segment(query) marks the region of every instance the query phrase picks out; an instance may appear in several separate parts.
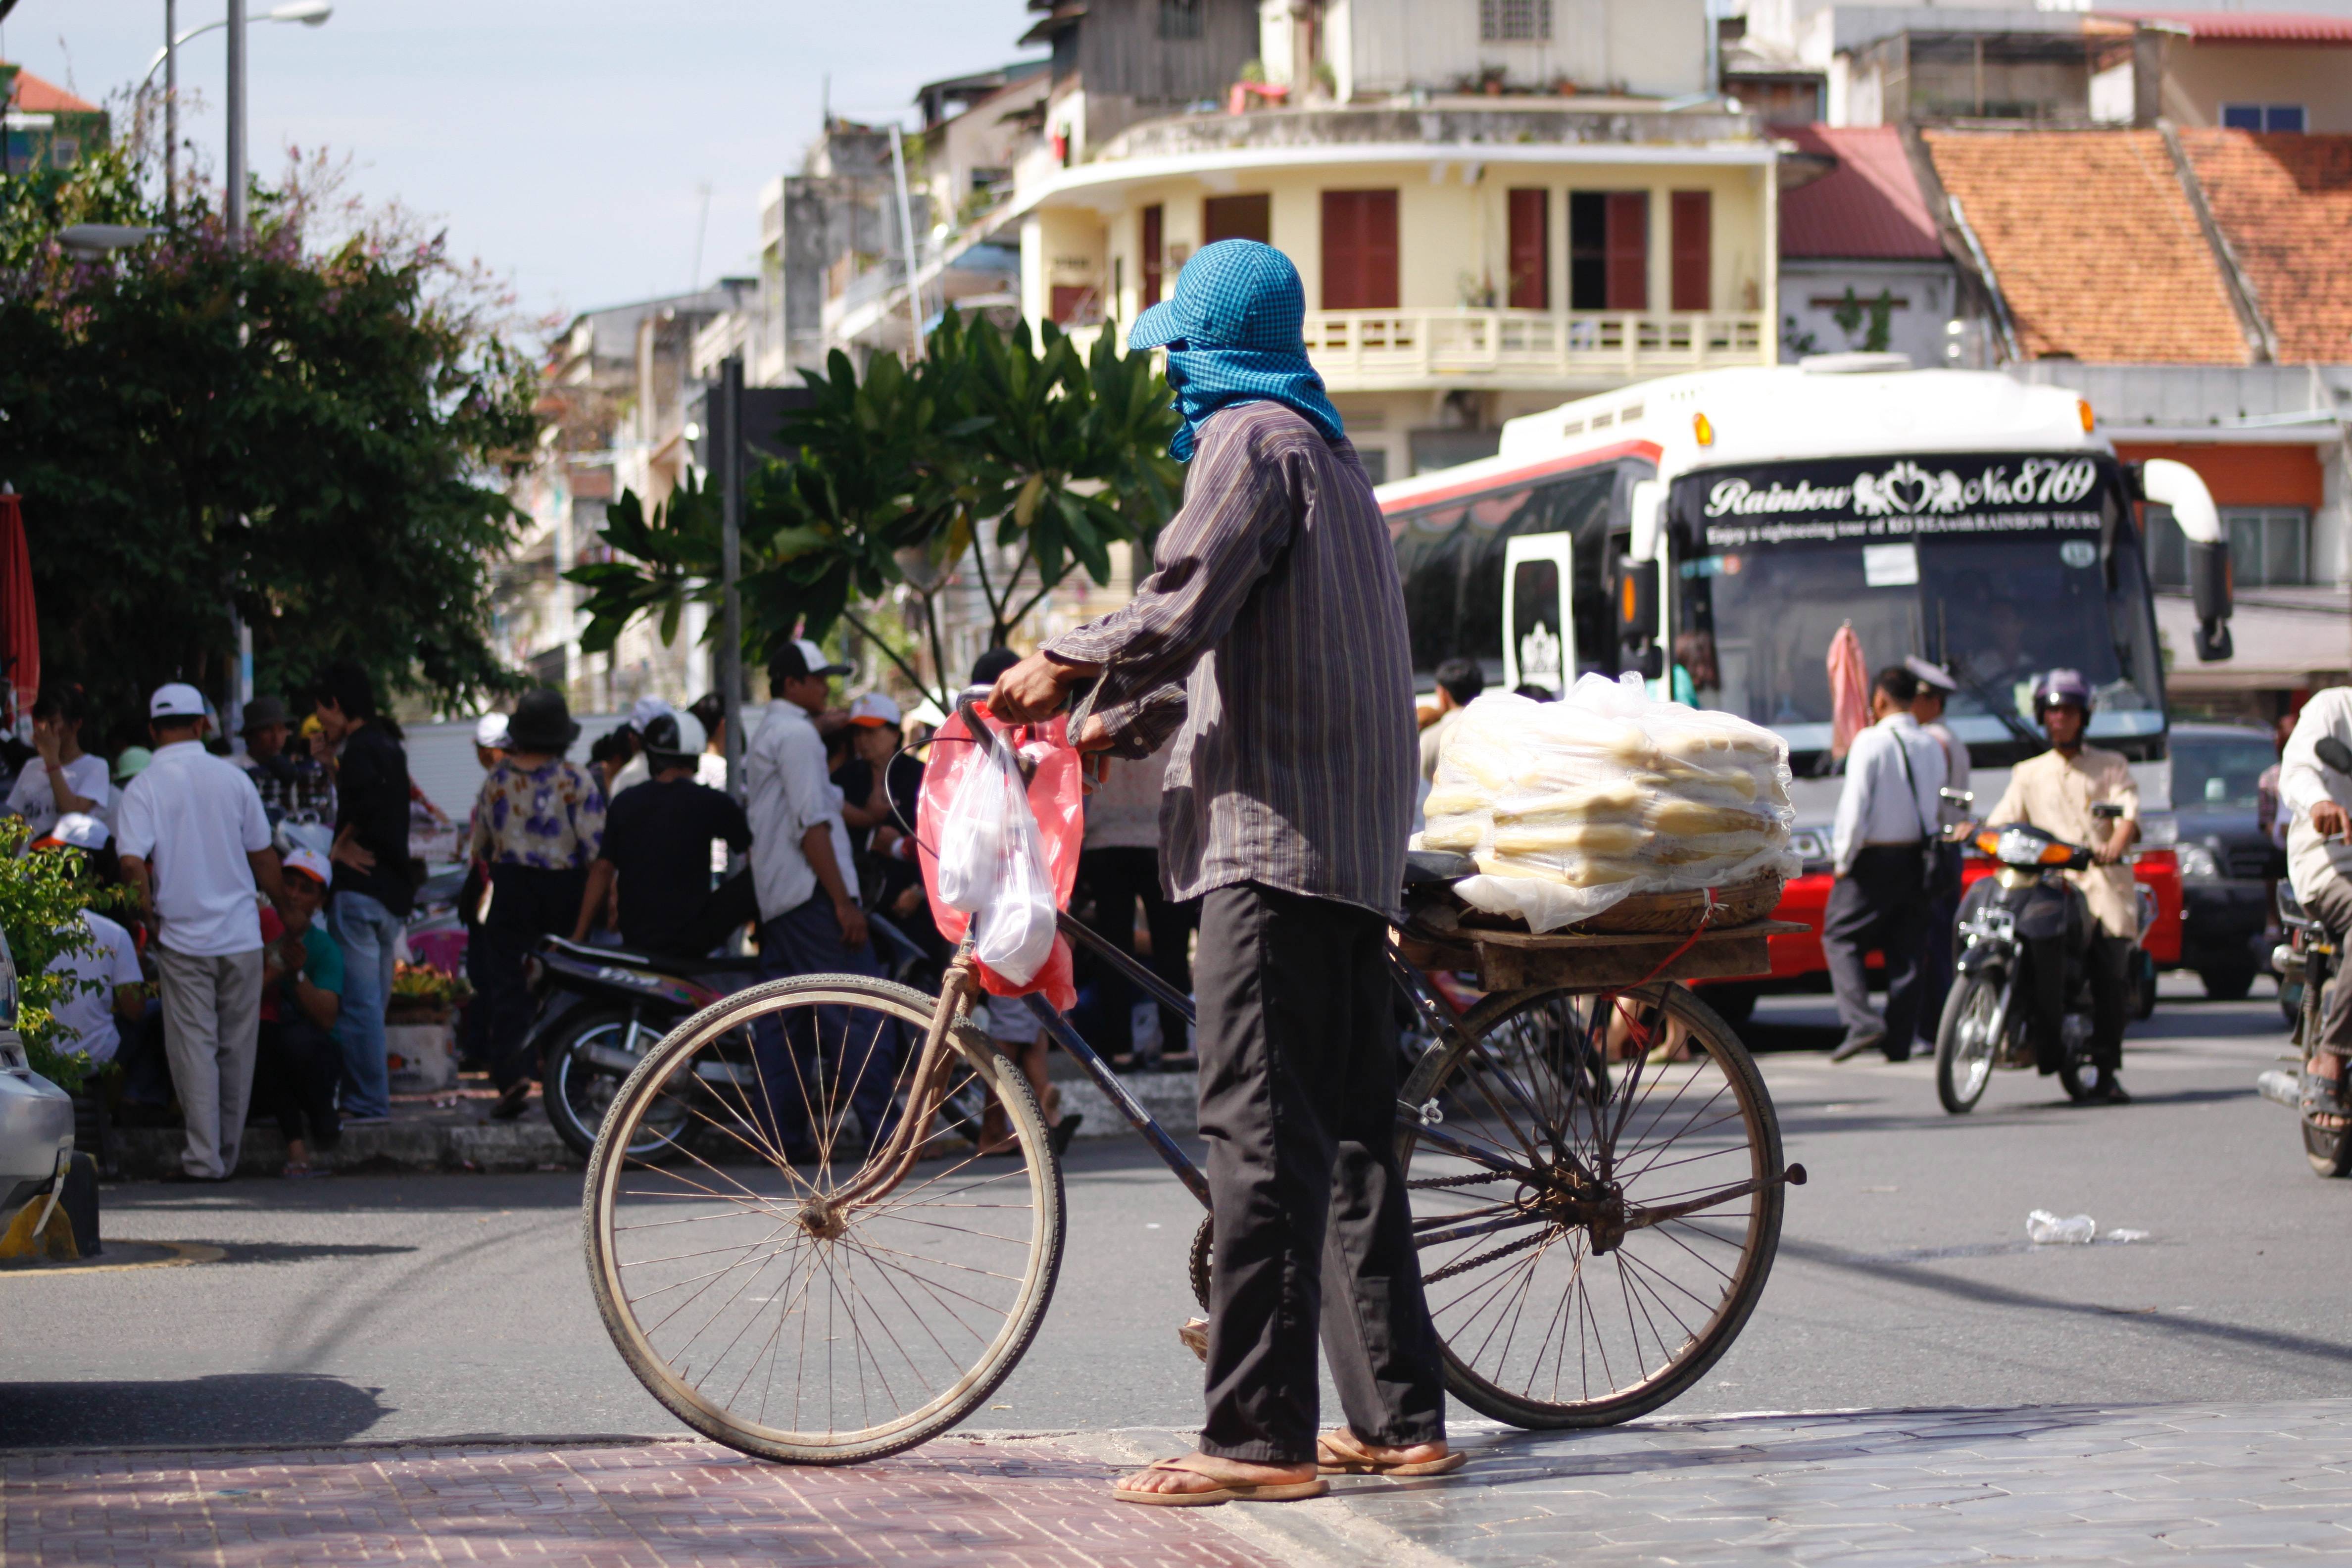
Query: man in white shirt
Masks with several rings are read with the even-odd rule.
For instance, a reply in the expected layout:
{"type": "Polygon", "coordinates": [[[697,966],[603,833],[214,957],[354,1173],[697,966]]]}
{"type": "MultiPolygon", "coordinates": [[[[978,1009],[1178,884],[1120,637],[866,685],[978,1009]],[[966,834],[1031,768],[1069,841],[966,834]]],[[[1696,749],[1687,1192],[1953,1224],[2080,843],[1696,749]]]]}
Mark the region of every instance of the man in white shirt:
{"type": "MultiPolygon", "coordinates": [[[[2352,687],[2323,689],[2305,704],[2282,754],[2278,784],[2281,815],[2292,814],[2286,837],[2289,876],[2296,900],[2308,914],[2323,922],[2340,946],[2352,930],[2352,779],[2319,761],[2316,746],[2326,736],[2352,746],[2352,687]]],[[[2319,1037],[2326,1049],[2314,1055],[2301,1089],[2304,1110],[2330,1130],[2342,1126],[2352,1107],[2345,1092],[2345,1056],[2352,1051],[2352,979],[2339,978],[2325,994],[2319,1037]]]]}
{"type": "MultiPolygon", "coordinates": [[[[77,943],[51,959],[47,970],[68,979],[69,990],[50,1007],[58,1031],[56,1044],[62,1051],[81,1051],[95,1066],[114,1060],[121,1042],[119,1021],[138,1019],[143,1013],[142,974],[134,941],[123,926],[92,908],[81,910],[77,943]]],[[[73,812],[59,818],[47,835],[33,843],[34,850],[76,850],[88,861],[114,858],[108,826],[92,815],[73,812]]],[[[102,885],[111,879],[101,871],[96,877],[102,885]]]]}
{"type": "Polygon", "coordinates": [[[1919,683],[1908,669],[1897,665],[1879,671],[1871,694],[1872,726],[1857,735],[1846,759],[1844,787],[1834,819],[1832,858],[1836,879],[1824,912],[1822,941],[1846,1037],[1832,1057],[1840,1061],[1877,1047],[1890,1062],[1908,1059],[1920,1019],[1923,979],[1920,959],[1927,913],[1924,850],[1937,829],[1946,764],[1943,748],[1922,730],[1909,710],[1919,683]],[[1884,955],[1887,995],[1884,1019],[1870,1007],[1864,954],[1874,948],[1884,955]]]}
{"type": "MultiPolygon", "coordinates": [[[[769,663],[772,700],[744,754],[747,808],[753,837],[750,857],[759,908],[762,973],[771,979],[821,973],[881,973],[871,949],[842,808],[844,794],[831,783],[818,719],[832,719],[830,682],[851,667],[829,662],[813,642],[796,638],[784,643],[769,663]]],[[[848,1079],[851,1101],[866,1139],[877,1142],[885,1131],[898,1043],[893,1030],[851,1045],[856,1059],[832,1065],[821,1079],[814,1068],[818,1039],[793,1038],[789,1059],[780,1033],[771,1025],[755,1034],[755,1058],[775,1115],[772,1132],[787,1153],[797,1160],[816,1152],[811,1139],[842,1152],[832,1129],[812,1129],[801,1086],[848,1079]]],[[[830,1041],[843,1036],[842,1021],[819,1018],[817,1032],[830,1041]]]]}
{"type": "Polygon", "coordinates": [[[166,1052],[187,1126],[181,1180],[223,1181],[235,1173],[256,1059],[264,955],[256,887],[283,911],[284,889],[260,796],[249,777],[233,764],[206,752],[201,742],[206,721],[202,696],[193,686],[175,682],[156,689],[150,705],[154,757],[124,793],[117,835],[125,879],[138,894],[144,922],[152,933],[163,1008],[166,1052]]]}

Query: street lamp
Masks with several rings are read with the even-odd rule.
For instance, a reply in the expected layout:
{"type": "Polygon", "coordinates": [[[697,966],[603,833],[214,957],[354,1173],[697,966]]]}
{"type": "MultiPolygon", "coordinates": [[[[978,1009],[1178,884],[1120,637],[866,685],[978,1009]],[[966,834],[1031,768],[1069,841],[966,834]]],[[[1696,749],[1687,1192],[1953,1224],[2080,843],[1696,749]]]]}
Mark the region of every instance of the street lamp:
{"type": "Polygon", "coordinates": [[[57,237],[63,247],[73,254],[83,256],[101,255],[136,244],[163,233],[163,229],[151,226],[83,223],[69,226],[58,231],[57,237]]]}
{"type": "Polygon", "coordinates": [[[249,21],[296,23],[313,27],[322,26],[333,15],[331,0],[290,0],[265,11],[240,15],[232,0],[226,16],[174,36],[176,0],[165,0],[167,42],[149,66],[138,89],[143,94],[159,67],[165,69],[165,160],[167,215],[176,208],[176,53],[179,47],[207,32],[226,26],[230,30],[228,86],[229,226],[233,240],[241,236],[244,226],[244,25],[249,21]]]}

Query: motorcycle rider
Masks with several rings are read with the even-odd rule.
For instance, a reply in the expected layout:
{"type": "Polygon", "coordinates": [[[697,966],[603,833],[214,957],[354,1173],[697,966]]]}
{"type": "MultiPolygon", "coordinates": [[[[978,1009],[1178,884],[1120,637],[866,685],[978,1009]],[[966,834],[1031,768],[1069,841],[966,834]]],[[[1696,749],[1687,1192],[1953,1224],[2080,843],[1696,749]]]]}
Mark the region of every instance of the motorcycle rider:
{"type": "MultiPolygon", "coordinates": [[[[2032,690],[2033,710],[2051,742],[2051,750],[2017,764],[2005,793],[1984,818],[1989,828],[2022,823],[2093,850],[2094,866],[2063,875],[2083,896],[2092,928],[2084,951],[2093,999],[2092,1052],[2100,1080],[2089,1098],[2122,1104],[2130,1100],[2118,1080],[2122,1034],[2128,1016],[2130,952],[2138,937],[2139,911],[2133,875],[2124,857],[2137,836],[2138,796],[2126,761],[2119,752],[2084,744],[2092,698],[2084,676],[2073,669],[2053,668],[2039,679],[2032,690]],[[2120,806],[2123,816],[2108,824],[2094,816],[2092,806],[2102,803],[2120,806]]],[[[2038,950],[2033,970],[2042,985],[2032,1016],[2036,1049],[2044,1071],[2053,1070],[2063,1047],[2059,1033],[2065,1010],[2064,965],[2058,944],[2074,937],[2071,931],[2065,936],[2029,937],[2038,950]]]]}
{"type": "Polygon", "coordinates": [[[584,942],[617,883],[618,926],[625,947],[639,952],[698,957],[726,937],[727,931],[709,931],[701,916],[713,899],[711,842],[720,839],[735,853],[748,852],[752,837],[743,806],[727,795],[695,781],[705,742],[702,727],[692,714],[665,710],[649,718],[642,735],[650,779],[621,792],[611,803],[598,852],[589,866],[587,882],[572,940],[584,942]]]}
{"type": "MultiPolygon", "coordinates": [[[[2278,784],[2281,809],[2293,814],[2287,837],[2289,879],[2295,897],[2306,913],[2321,921],[2339,946],[2352,931],[2352,779],[2319,763],[2316,744],[2327,736],[2352,744],[2352,686],[2320,690],[2305,704],[2282,754],[2278,784]]],[[[2322,1130],[2336,1131],[2352,1110],[2346,1095],[2345,1053],[2352,1051],[2352,984],[2341,980],[2326,989],[2319,1036],[2326,1049],[2313,1053],[2300,1088],[2302,1109],[2322,1130]]]]}

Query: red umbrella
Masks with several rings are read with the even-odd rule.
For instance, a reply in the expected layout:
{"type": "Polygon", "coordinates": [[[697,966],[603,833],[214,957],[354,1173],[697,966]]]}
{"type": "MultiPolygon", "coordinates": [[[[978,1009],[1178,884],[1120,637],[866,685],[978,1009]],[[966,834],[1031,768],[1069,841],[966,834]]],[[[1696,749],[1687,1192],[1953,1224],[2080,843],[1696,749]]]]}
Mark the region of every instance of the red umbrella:
{"type": "Polygon", "coordinates": [[[1832,756],[1844,757],[1854,737],[1870,723],[1867,692],[1869,680],[1864,650],[1849,619],[1833,636],[1827,653],[1827,672],[1832,711],[1832,756]]]}
{"type": "Polygon", "coordinates": [[[18,496],[10,485],[0,483],[0,666],[9,685],[8,721],[14,724],[21,701],[28,703],[38,689],[40,670],[39,639],[27,541],[18,496]]]}

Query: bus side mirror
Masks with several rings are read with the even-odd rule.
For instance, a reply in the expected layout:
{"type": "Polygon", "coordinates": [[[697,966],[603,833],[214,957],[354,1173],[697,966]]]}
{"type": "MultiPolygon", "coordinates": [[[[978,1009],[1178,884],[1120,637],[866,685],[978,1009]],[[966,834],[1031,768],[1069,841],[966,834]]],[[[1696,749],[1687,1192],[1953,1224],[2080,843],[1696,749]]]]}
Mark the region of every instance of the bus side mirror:
{"type": "Polygon", "coordinates": [[[2189,584],[2198,624],[2194,639],[2200,661],[2213,662],[2231,658],[2234,650],[2228,623],[2232,612],[2231,575],[2229,545],[2209,489],[2193,468],[2171,459],[2150,458],[2141,468],[2141,486],[2149,507],[2168,507],[2186,543],[2189,584]]]}
{"type": "Polygon", "coordinates": [[[1616,605],[1619,640],[1623,646],[1639,647],[1654,642],[1659,631],[1657,570],[1655,563],[1622,556],[1617,563],[1613,597],[1616,605]]]}
{"type": "Polygon", "coordinates": [[[1666,490],[1664,484],[1657,479],[1636,480],[1631,488],[1628,505],[1630,529],[1629,555],[1637,562],[1654,563],[1660,558],[1666,490]]]}

